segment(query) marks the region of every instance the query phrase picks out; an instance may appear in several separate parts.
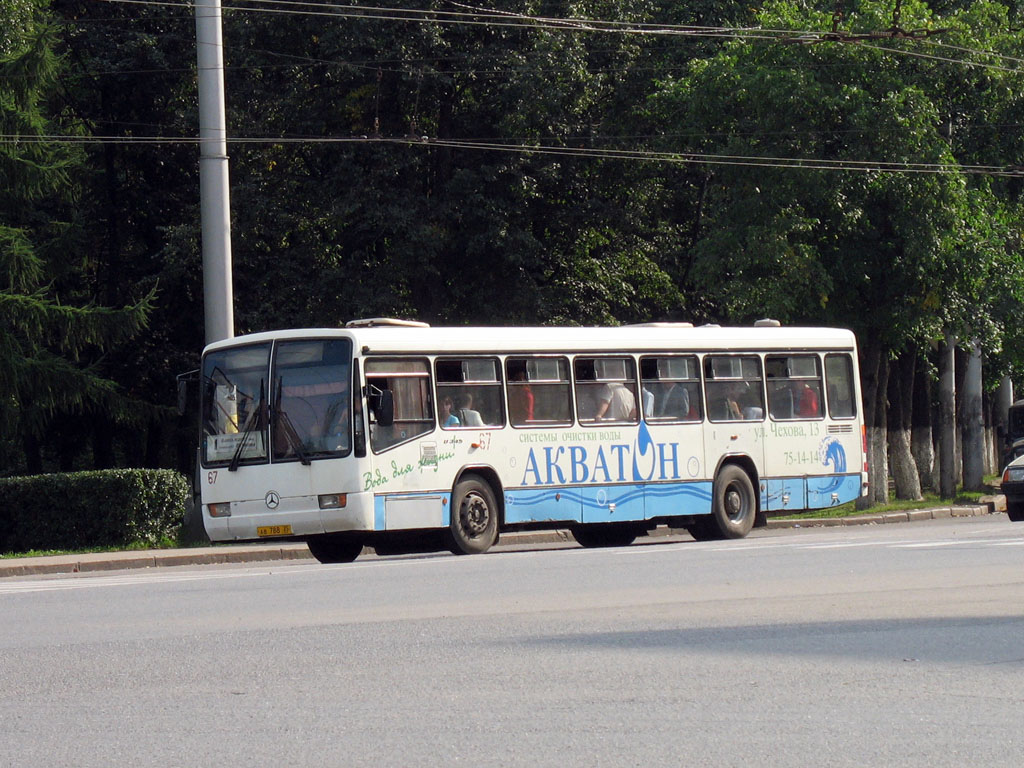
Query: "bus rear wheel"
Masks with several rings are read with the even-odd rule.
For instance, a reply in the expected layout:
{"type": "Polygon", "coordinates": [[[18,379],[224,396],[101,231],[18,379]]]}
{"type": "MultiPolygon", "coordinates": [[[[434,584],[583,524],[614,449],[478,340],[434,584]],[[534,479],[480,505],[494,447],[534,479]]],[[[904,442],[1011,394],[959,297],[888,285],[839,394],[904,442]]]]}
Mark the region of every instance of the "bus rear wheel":
{"type": "Polygon", "coordinates": [[[494,494],[489,484],[475,475],[469,475],[457,484],[452,494],[451,519],[449,534],[449,547],[454,554],[478,554],[486,552],[497,540],[498,532],[498,509],[494,494]]]}
{"type": "Polygon", "coordinates": [[[572,535],[581,546],[588,548],[629,546],[638,537],[639,531],[635,525],[627,524],[605,523],[575,527],[571,529],[572,535]]]}
{"type": "Polygon", "coordinates": [[[745,537],[753,527],[757,513],[758,500],[750,476],[740,466],[733,464],[728,464],[722,467],[713,485],[712,511],[711,518],[721,537],[728,539],[745,537]]]}
{"type": "Polygon", "coordinates": [[[346,563],[354,561],[362,551],[363,547],[362,541],[349,535],[341,534],[327,534],[307,539],[307,545],[312,555],[320,562],[325,564],[346,563]]]}

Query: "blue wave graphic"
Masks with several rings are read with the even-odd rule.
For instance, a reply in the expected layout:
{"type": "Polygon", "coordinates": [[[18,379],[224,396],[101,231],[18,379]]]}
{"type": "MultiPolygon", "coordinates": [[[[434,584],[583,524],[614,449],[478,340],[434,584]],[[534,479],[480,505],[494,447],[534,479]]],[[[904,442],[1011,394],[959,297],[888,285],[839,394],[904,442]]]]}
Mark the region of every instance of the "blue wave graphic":
{"type": "Polygon", "coordinates": [[[645,492],[648,497],[655,498],[688,497],[704,501],[710,501],[712,497],[710,486],[707,489],[696,484],[687,484],[672,486],[660,485],[648,486],[645,492]]]}
{"type": "Polygon", "coordinates": [[[822,464],[827,467],[831,465],[832,470],[834,474],[826,485],[817,490],[821,493],[830,493],[838,489],[842,484],[844,479],[841,475],[846,472],[847,460],[845,450],[840,442],[833,436],[828,436],[822,440],[819,450],[822,456],[822,464]]]}

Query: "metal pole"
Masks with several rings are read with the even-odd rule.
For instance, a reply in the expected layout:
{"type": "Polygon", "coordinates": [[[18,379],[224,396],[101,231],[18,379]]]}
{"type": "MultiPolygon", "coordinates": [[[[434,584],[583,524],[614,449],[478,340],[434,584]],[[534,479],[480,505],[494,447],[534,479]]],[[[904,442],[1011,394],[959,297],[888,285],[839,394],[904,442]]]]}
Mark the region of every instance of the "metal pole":
{"type": "Polygon", "coordinates": [[[195,0],[200,133],[200,192],[204,290],[205,337],[207,343],[234,336],[228,167],[222,46],[221,0],[195,0]]]}

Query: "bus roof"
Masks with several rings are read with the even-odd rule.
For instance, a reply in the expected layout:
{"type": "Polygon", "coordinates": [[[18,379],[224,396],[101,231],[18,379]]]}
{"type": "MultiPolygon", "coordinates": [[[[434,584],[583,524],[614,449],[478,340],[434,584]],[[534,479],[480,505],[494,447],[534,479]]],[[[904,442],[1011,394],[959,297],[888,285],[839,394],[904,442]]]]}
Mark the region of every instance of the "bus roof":
{"type": "Polygon", "coordinates": [[[856,347],[854,333],[844,329],[809,327],[690,326],[681,324],[645,324],[614,327],[516,326],[432,326],[375,325],[364,327],[292,329],[251,334],[211,343],[205,351],[272,340],[291,340],[303,338],[350,338],[358,354],[371,355],[416,353],[421,354],[489,353],[500,354],[576,352],[606,353],[613,352],[704,351],[738,349],[763,350],[852,350],[856,347]]]}

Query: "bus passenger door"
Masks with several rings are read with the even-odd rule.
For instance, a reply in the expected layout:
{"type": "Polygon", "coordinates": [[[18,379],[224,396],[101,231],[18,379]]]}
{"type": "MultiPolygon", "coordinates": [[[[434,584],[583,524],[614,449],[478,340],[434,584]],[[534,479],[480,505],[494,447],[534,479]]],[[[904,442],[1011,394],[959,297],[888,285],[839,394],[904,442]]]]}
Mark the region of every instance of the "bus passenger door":
{"type": "MultiPolygon", "coordinates": [[[[704,435],[705,451],[709,479],[714,480],[713,473],[724,456],[749,456],[754,462],[759,477],[763,477],[765,462],[766,412],[761,361],[757,355],[707,355],[703,361],[707,418],[704,435]]],[[[760,487],[761,506],[763,510],[768,489],[761,482],[760,487]]]]}

